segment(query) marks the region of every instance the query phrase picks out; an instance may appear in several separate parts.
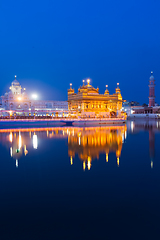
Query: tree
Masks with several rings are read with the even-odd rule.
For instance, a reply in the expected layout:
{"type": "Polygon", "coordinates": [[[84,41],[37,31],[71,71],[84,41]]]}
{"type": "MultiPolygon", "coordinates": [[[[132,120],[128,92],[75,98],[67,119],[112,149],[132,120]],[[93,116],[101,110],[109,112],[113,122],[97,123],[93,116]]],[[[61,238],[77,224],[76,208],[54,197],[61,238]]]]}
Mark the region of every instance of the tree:
{"type": "Polygon", "coordinates": [[[147,107],[148,105],[145,103],[142,104],[143,107],[147,107]]]}

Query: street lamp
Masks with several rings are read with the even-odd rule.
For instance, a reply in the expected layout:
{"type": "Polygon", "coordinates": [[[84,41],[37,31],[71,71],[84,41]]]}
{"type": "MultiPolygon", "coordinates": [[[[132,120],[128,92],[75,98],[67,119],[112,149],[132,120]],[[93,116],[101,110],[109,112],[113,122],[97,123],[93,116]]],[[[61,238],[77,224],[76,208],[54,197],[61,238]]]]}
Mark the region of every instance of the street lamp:
{"type": "Polygon", "coordinates": [[[36,100],[38,96],[36,95],[38,94],[32,94],[32,98],[36,100]]]}

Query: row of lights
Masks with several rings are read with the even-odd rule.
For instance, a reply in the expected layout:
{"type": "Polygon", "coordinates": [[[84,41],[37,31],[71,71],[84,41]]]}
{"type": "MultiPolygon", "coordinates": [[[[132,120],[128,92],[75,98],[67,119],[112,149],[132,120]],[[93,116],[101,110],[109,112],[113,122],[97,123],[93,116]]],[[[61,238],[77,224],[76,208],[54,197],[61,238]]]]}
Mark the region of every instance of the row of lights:
{"type": "MultiPolygon", "coordinates": [[[[90,79],[87,79],[87,83],[89,86],[90,82],[90,79]]],[[[85,83],[85,80],[82,80],[83,84],[85,83]]],[[[72,83],[70,83],[70,87],[72,87],[72,83]]]]}

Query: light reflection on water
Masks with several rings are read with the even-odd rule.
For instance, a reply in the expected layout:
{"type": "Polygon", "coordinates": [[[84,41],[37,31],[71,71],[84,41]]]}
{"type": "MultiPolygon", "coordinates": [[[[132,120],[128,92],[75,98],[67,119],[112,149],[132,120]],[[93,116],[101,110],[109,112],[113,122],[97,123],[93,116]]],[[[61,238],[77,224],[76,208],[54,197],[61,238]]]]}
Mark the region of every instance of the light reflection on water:
{"type": "Polygon", "coordinates": [[[4,145],[7,143],[7,146],[9,143],[10,153],[11,157],[16,160],[16,167],[18,167],[18,161],[23,155],[27,155],[29,151],[27,147],[32,140],[33,145],[33,149],[38,149],[38,138],[44,138],[55,139],[60,138],[67,139],[68,143],[68,155],[70,159],[70,164],[73,165],[75,155],[77,154],[82,163],[83,170],[87,169],[90,170],[94,159],[99,159],[99,154],[105,153],[106,157],[106,162],[110,161],[109,160],[109,153],[113,152],[116,156],[116,162],[119,167],[122,147],[127,135],[127,127],[125,124],[124,126],[90,127],[66,127],[44,128],[16,129],[8,129],[0,130],[0,138],[4,145]]]}
{"type": "Polygon", "coordinates": [[[109,153],[114,152],[116,156],[117,162],[118,167],[119,165],[119,159],[121,155],[122,147],[122,143],[123,145],[125,137],[125,133],[127,130],[126,124],[125,126],[96,127],[71,129],[68,132],[68,154],[71,160],[71,161],[73,165],[73,160],[76,154],[78,154],[78,158],[82,161],[83,169],[84,170],[85,170],[87,166],[87,169],[90,170],[92,165],[92,160],[97,159],[99,159],[99,155],[105,153],[106,157],[106,162],[110,161],[109,160],[109,153]]]}
{"type": "Polygon", "coordinates": [[[77,127],[64,127],[42,128],[32,128],[28,129],[24,128],[20,129],[0,129],[0,140],[4,145],[9,141],[10,155],[12,158],[16,160],[16,167],[18,167],[18,161],[24,153],[25,157],[28,153],[27,147],[32,140],[34,150],[38,148],[38,138],[61,139],[67,139],[68,143],[68,155],[70,159],[70,164],[73,165],[75,156],[77,153],[80,160],[82,162],[82,167],[84,171],[86,168],[90,171],[93,159],[99,159],[99,154],[105,153],[106,157],[106,162],[110,161],[109,160],[109,153],[114,152],[116,156],[117,167],[119,166],[122,147],[127,137],[127,126],[128,128],[128,132],[133,134],[140,131],[145,130],[149,131],[149,150],[151,162],[151,168],[153,168],[154,151],[155,132],[158,132],[160,129],[160,122],[156,122],[130,121],[127,125],[119,126],[77,127]]]}

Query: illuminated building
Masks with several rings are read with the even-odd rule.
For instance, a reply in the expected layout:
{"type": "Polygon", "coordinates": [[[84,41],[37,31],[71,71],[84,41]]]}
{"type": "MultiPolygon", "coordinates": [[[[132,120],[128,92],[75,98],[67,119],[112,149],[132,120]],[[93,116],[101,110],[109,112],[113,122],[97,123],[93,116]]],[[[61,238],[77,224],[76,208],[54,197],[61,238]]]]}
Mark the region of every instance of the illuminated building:
{"type": "Polygon", "coordinates": [[[85,84],[83,79],[83,85],[78,89],[78,93],[75,93],[74,89],[72,88],[72,84],[70,84],[70,88],[68,91],[68,109],[71,115],[73,115],[81,117],[119,117],[123,115],[122,108],[122,101],[123,103],[121,92],[119,87],[119,83],[117,83],[117,87],[115,93],[111,95],[109,94],[108,85],[106,85],[106,89],[104,94],[100,94],[99,92],[99,88],[95,88],[91,85],[90,84],[90,80],[88,79],[86,84],[85,84]]]}
{"type": "Polygon", "coordinates": [[[15,79],[12,83],[9,89],[10,89],[10,91],[5,93],[5,95],[3,96],[1,96],[2,102],[2,107],[6,110],[22,110],[22,109],[27,111],[31,106],[31,102],[29,98],[26,93],[25,89],[22,90],[22,88],[19,82],[17,80],[15,75],[15,79]]]}
{"type": "Polygon", "coordinates": [[[35,114],[39,116],[42,116],[47,114],[50,115],[54,113],[64,111],[68,111],[68,103],[65,101],[51,101],[37,100],[37,95],[33,94],[31,98],[27,95],[26,90],[27,89],[21,87],[20,83],[17,80],[15,75],[15,80],[11,83],[10,90],[9,92],[6,92],[4,96],[1,96],[1,104],[2,104],[0,109],[1,115],[9,114],[10,115],[18,114],[19,115],[26,115],[26,116],[35,114]]]}
{"type": "Polygon", "coordinates": [[[155,103],[155,81],[152,70],[151,72],[151,75],[149,79],[149,102],[148,107],[145,103],[143,106],[131,106],[129,116],[130,118],[134,117],[141,118],[147,117],[152,118],[160,118],[160,106],[157,106],[159,105],[155,103]]]}

